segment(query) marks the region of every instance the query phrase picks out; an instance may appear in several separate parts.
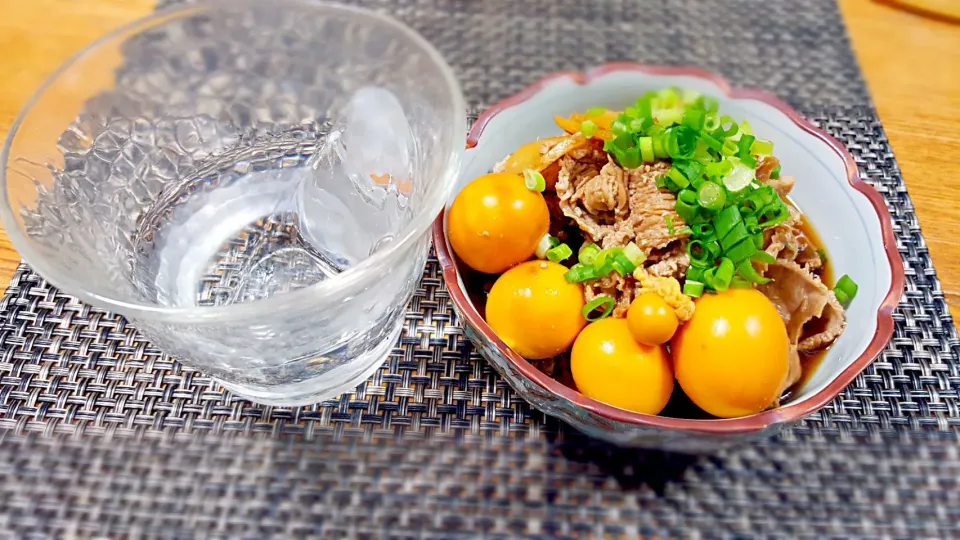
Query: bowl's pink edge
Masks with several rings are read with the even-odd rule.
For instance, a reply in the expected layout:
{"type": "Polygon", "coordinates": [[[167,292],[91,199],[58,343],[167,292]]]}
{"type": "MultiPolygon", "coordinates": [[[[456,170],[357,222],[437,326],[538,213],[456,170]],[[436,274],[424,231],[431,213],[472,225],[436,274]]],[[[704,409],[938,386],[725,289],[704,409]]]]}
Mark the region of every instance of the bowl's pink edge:
{"type": "Polygon", "coordinates": [[[598,77],[616,71],[638,71],[654,75],[684,75],[706,79],[714,83],[729,97],[762,101],[778,109],[804,130],[820,139],[844,160],[849,184],[866,197],[875,209],[881,226],[884,246],[891,272],[891,285],[877,313],[876,332],[864,352],[823,389],[806,400],[749,416],[731,419],[697,420],[664,417],[636,413],[610,406],[580,394],[549,377],[505,345],[485,322],[461,289],[453,256],[449,251],[443,234],[444,212],[439,215],[433,226],[433,240],[446,283],[453,300],[469,323],[491,341],[523,375],[543,388],[603,417],[640,426],[677,429],[715,433],[740,433],[757,431],[774,424],[795,421],[818,410],[834,398],[880,354],[892,336],[894,327],[892,313],[903,293],[905,281],[904,267],[898,252],[890,215],[881,194],[860,179],[855,161],[841,143],[803,118],[788,105],[772,95],[761,90],[732,88],[725,79],[708,71],[694,67],[652,66],[621,62],[600,65],[586,72],[559,72],[548,75],[516,94],[503,100],[486,110],[472,126],[467,138],[467,149],[475,147],[489,120],[500,112],[530,98],[556,79],[569,78],[579,84],[586,84],[598,77]]]}

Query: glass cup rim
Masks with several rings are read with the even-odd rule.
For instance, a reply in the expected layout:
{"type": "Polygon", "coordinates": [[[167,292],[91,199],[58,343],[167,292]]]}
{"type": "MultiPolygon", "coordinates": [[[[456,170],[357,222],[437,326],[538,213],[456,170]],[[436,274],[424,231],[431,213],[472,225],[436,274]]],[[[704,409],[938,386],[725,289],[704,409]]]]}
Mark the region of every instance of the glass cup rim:
{"type": "MultiPolygon", "coordinates": [[[[33,249],[28,238],[20,228],[8,196],[7,175],[11,147],[22,123],[44,93],[82,58],[97,51],[106,43],[139,28],[148,29],[164,21],[177,19],[223,6],[235,7],[242,3],[257,3],[257,0],[204,0],[185,6],[175,6],[160,10],[115,28],[82,48],[57,67],[31,95],[20,110],[11,126],[0,154],[0,219],[15,249],[40,275],[65,292],[95,306],[130,317],[176,322],[209,321],[226,322],[245,319],[280,310],[308,309],[339,291],[356,285],[378,271],[391,266],[390,260],[421,238],[427,237],[432,224],[454,189],[463,147],[454,143],[445,159],[443,179],[425,193],[425,208],[414,216],[388,248],[377,252],[339,274],[335,280],[325,280],[290,294],[281,294],[254,302],[217,306],[168,307],[121,300],[87,290],[84,284],[67,273],[59,272],[47,262],[47,258],[33,249]]],[[[440,72],[453,103],[454,116],[451,120],[454,133],[466,134],[465,103],[460,85],[451,67],[433,45],[414,30],[396,19],[368,9],[317,0],[275,0],[274,4],[286,4],[307,9],[324,10],[362,17],[391,27],[425,53],[440,72]]]]}

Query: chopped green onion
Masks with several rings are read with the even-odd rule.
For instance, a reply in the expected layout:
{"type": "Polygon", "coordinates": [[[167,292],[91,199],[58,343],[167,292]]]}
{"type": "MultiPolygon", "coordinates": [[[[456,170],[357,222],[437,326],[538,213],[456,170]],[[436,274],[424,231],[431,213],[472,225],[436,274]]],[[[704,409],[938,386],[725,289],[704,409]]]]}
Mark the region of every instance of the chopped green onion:
{"type": "Polygon", "coordinates": [[[636,100],[635,114],[631,117],[640,118],[652,117],[652,100],[655,95],[652,91],[647,93],[636,100]]]}
{"type": "Polygon", "coordinates": [[[701,107],[700,100],[701,94],[697,91],[690,89],[683,89],[681,93],[681,102],[690,106],[701,107]]]}
{"type": "Polygon", "coordinates": [[[589,120],[584,120],[581,124],[580,130],[584,137],[588,139],[592,137],[595,133],[597,131],[597,127],[596,123],[588,119],[589,120]]]}
{"type": "Polygon", "coordinates": [[[720,153],[725,156],[733,156],[737,154],[738,148],[735,142],[729,139],[725,140],[721,149],[720,153]]]}
{"type": "MultiPolygon", "coordinates": [[[[848,298],[848,302],[854,298],[858,291],[858,286],[846,273],[838,279],[834,288],[834,292],[840,291],[848,298]]],[[[845,304],[845,302],[841,302],[841,304],[845,304]]]]}
{"type": "Polygon", "coordinates": [[[673,167],[677,169],[686,179],[692,182],[702,174],[703,168],[697,161],[677,161],[673,163],[673,167]]]}
{"type": "Polygon", "coordinates": [[[535,250],[535,254],[537,258],[542,259],[546,258],[547,251],[560,243],[558,239],[548,234],[544,234],[539,241],[535,250]]]}
{"type": "MultiPolygon", "coordinates": [[[[704,130],[713,133],[719,126],[719,118],[712,114],[707,117],[704,126],[704,130]]],[[[716,134],[722,137],[722,130],[716,134]]]]}
{"type": "Polygon", "coordinates": [[[739,157],[742,159],[744,155],[750,155],[750,151],[751,147],[755,140],[756,140],[754,136],[745,134],[737,141],[738,153],[739,157]]]}
{"type": "Polygon", "coordinates": [[[728,231],[728,233],[720,238],[720,244],[724,251],[731,249],[735,245],[748,238],[749,234],[743,221],[740,221],[735,224],[733,228],[728,231]]]}
{"type": "MultiPolygon", "coordinates": [[[[719,179],[730,174],[734,167],[733,163],[731,159],[723,159],[723,160],[707,164],[705,167],[706,174],[712,178],[719,179]]],[[[730,190],[734,192],[739,190],[730,190]]]]}
{"type": "Polygon", "coordinates": [[[769,176],[770,178],[775,180],[779,178],[780,177],[781,169],[781,165],[778,163],[771,171],[769,176]]]}
{"type": "Polygon", "coordinates": [[[553,247],[546,251],[546,259],[552,262],[559,262],[569,258],[572,254],[572,250],[567,244],[560,244],[554,247],[553,247]]]}
{"type": "Polygon", "coordinates": [[[772,255],[764,251],[757,251],[752,255],[751,259],[758,262],[766,264],[771,264],[776,262],[776,258],[772,255]]]}
{"type": "Polygon", "coordinates": [[[762,276],[757,272],[753,265],[752,261],[748,259],[739,263],[737,270],[740,276],[753,283],[762,284],[768,283],[771,279],[762,276]]]}
{"type": "Polygon", "coordinates": [[[704,268],[699,266],[688,266],[685,276],[685,280],[690,281],[703,282],[704,277],[704,268]]]}
{"type": "Polygon", "coordinates": [[[710,271],[707,272],[708,277],[708,284],[718,291],[722,291],[727,290],[734,275],[735,269],[733,262],[727,258],[723,258],[718,266],[711,269],[712,275],[710,271]]]}
{"type": "Polygon", "coordinates": [[[837,300],[841,305],[845,306],[849,303],[851,299],[842,290],[836,289],[833,291],[837,300]]]}
{"type": "Polygon", "coordinates": [[[696,298],[700,297],[703,293],[704,288],[704,284],[700,282],[687,279],[684,284],[682,292],[686,295],[691,297],[696,298]]]}
{"type": "Polygon", "coordinates": [[[587,243],[581,247],[578,257],[580,263],[592,266],[596,260],[601,251],[597,245],[592,243],[587,243]]]}
{"type": "Polygon", "coordinates": [[[661,125],[667,126],[669,125],[678,124],[682,121],[684,113],[684,109],[680,107],[672,107],[668,108],[661,108],[653,110],[653,118],[661,125]]]}
{"type": "Polygon", "coordinates": [[[633,242],[629,242],[623,249],[623,253],[626,258],[636,266],[638,266],[646,260],[646,256],[642,250],[633,242]]]}
{"type": "Polygon", "coordinates": [[[692,265],[707,266],[711,264],[712,258],[704,242],[697,240],[691,240],[687,245],[687,252],[692,265]]]}
{"type": "Polygon", "coordinates": [[[697,100],[698,104],[708,113],[715,113],[719,107],[719,103],[717,99],[713,97],[709,96],[705,96],[701,95],[697,100]]]}
{"type": "Polygon", "coordinates": [[[739,130],[738,125],[730,116],[724,115],[719,118],[719,125],[717,129],[721,131],[722,135],[722,138],[728,138],[736,136],[739,130]]]}
{"type": "Polygon", "coordinates": [[[758,224],[763,228],[768,228],[783,222],[790,217],[790,213],[785,203],[778,200],[778,202],[772,203],[762,210],[760,214],[762,219],[758,224]]]}
{"type": "Polygon", "coordinates": [[[581,311],[583,317],[587,320],[591,322],[597,321],[607,317],[612,313],[615,303],[612,297],[605,295],[600,295],[585,304],[581,311]],[[590,316],[594,311],[601,308],[603,309],[600,315],[593,317],[590,316]]]}
{"type": "Polygon", "coordinates": [[[611,125],[611,130],[614,136],[617,137],[626,133],[627,133],[628,129],[627,125],[623,122],[618,119],[614,121],[611,125]]]}
{"type": "Polygon", "coordinates": [[[738,209],[736,206],[730,206],[721,211],[713,220],[713,224],[718,238],[724,238],[736,224],[742,221],[742,218],[738,209]]]}
{"type": "Polygon", "coordinates": [[[709,210],[714,211],[722,209],[726,200],[726,196],[723,189],[715,183],[711,182],[704,182],[697,191],[697,198],[700,206],[709,210]]]}
{"type": "Polygon", "coordinates": [[[596,107],[586,110],[586,117],[592,117],[601,115],[608,111],[607,109],[602,107],[596,107]]]}
{"type": "Polygon", "coordinates": [[[772,155],[773,149],[773,143],[770,141],[756,139],[750,148],[750,152],[755,155],[766,156],[772,155]]]}
{"type": "Polygon", "coordinates": [[[660,159],[664,159],[669,157],[664,143],[664,139],[663,135],[659,135],[661,136],[652,137],[653,141],[653,149],[655,158],[660,159]]]}
{"type": "Polygon", "coordinates": [[[688,180],[675,166],[670,168],[667,173],[667,177],[680,189],[687,187],[689,184],[688,180]]]}
{"type": "Polygon", "coordinates": [[[698,236],[709,236],[714,234],[714,228],[712,224],[707,222],[697,223],[691,226],[691,229],[694,235],[698,236]]]}
{"type": "Polygon", "coordinates": [[[705,121],[705,115],[702,111],[695,109],[689,109],[684,113],[681,124],[694,130],[701,130],[705,121]]]}
{"type": "Polygon", "coordinates": [[[696,149],[698,139],[697,132],[684,126],[676,126],[669,129],[667,133],[666,148],[668,154],[673,160],[690,159],[696,149]]]}
{"type": "Polygon", "coordinates": [[[640,137],[638,141],[638,145],[640,149],[641,157],[641,161],[648,163],[655,161],[655,157],[653,147],[653,139],[650,137],[640,137]]]}
{"type": "Polygon", "coordinates": [[[701,132],[699,136],[701,141],[703,141],[706,146],[713,150],[717,152],[722,151],[723,143],[709,134],[705,132],[701,132]]]}
{"type": "Polygon", "coordinates": [[[668,215],[664,217],[668,232],[669,235],[674,235],[675,233],[673,221],[671,216],[668,215]]]}
{"type": "Polygon", "coordinates": [[[675,203],[675,212],[686,222],[691,222],[697,217],[697,197],[695,191],[688,189],[684,189],[677,194],[677,199],[675,203]]]}
{"type": "Polygon", "coordinates": [[[736,289],[745,289],[752,288],[752,283],[736,274],[732,280],[731,279],[730,287],[736,289]]]}
{"type": "Polygon", "coordinates": [[[612,269],[604,267],[609,267],[609,260],[611,256],[617,248],[607,248],[601,250],[597,255],[592,264],[592,265],[598,272],[602,272],[601,276],[607,274],[612,269]]]}
{"type": "Polygon", "coordinates": [[[610,263],[614,270],[622,276],[626,276],[631,274],[635,270],[637,265],[635,264],[623,254],[622,250],[619,249],[612,253],[610,263]]]}
{"type": "Polygon", "coordinates": [[[724,187],[733,192],[739,192],[753,183],[756,178],[754,169],[745,165],[741,160],[732,159],[723,161],[730,164],[730,169],[728,173],[724,175],[722,180],[724,187]]]}
{"type": "Polygon", "coordinates": [[[637,168],[641,165],[642,161],[640,154],[639,148],[634,147],[623,152],[620,162],[622,167],[629,169],[637,168]]]}
{"type": "Polygon", "coordinates": [[[524,180],[526,188],[533,191],[542,192],[546,189],[546,185],[545,180],[541,173],[532,169],[525,169],[523,172],[524,180]]]}
{"type": "Polygon", "coordinates": [[[579,263],[572,266],[564,275],[565,280],[569,283],[580,283],[600,277],[592,266],[581,263],[579,263]]]}
{"type": "Polygon", "coordinates": [[[724,252],[724,256],[728,258],[735,263],[751,258],[758,251],[752,240],[748,238],[735,244],[724,252]]]}
{"type": "Polygon", "coordinates": [[[721,248],[719,243],[715,240],[708,240],[705,244],[709,253],[711,257],[711,260],[715,259],[719,256],[721,252],[721,248]]]}
{"type": "Polygon", "coordinates": [[[822,263],[825,264],[829,261],[828,256],[826,250],[822,248],[818,248],[817,251],[822,263]]]}

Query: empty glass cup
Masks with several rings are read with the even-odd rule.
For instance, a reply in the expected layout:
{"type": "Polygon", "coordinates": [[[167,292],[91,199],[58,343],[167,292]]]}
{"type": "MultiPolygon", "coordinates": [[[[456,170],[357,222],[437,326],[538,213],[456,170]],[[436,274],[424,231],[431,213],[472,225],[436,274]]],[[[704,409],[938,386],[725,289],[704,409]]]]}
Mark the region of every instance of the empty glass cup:
{"type": "Polygon", "coordinates": [[[69,294],[126,317],[161,350],[214,377],[234,393],[266,404],[295,405],[314,402],[351,390],[377,369],[400,334],[405,307],[422,273],[428,252],[428,229],[453,189],[465,135],[464,100],[451,69],[428,43],[400,23],[368,11],[304,1],[221,0],[158,13],[105,36],[61,67],[35,94],[17,120],[3,150],[1,218],[16,248],[36,271],[69,294]]]}

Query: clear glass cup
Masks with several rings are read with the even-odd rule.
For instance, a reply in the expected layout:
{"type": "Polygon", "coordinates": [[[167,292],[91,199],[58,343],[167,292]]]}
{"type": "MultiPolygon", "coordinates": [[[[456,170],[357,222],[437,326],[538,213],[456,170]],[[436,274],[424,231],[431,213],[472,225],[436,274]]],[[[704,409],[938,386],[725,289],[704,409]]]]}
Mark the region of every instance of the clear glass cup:
{"type": "Polygon", "coordinates": [[[401,331],[405,308],[422,274],[429,248],[429,226],[452,192],[466,132],[463,96],[451,69],[425,40],[398,22],[368,11],[307,1],[221,0],[158,13],[113,32],[74,56],[36,92],[17,119],[3,149],[1,216],[13,244],[31,266],[53,284],[88,303],[121,314],[166,353],[216,378],[234,393],[265,404],[296,405],[315,402],[352,389],[379,368],[401,331]]]}

